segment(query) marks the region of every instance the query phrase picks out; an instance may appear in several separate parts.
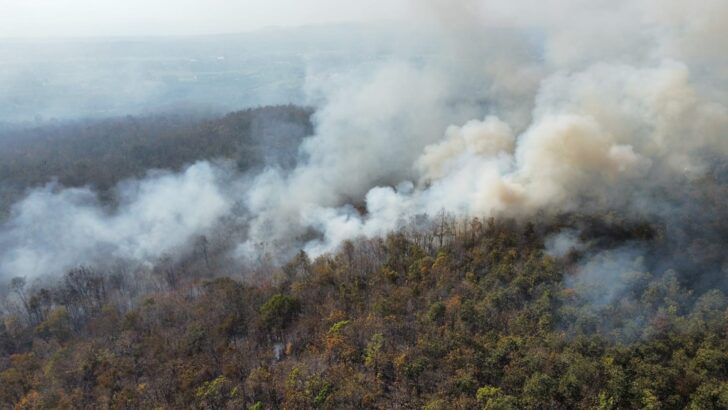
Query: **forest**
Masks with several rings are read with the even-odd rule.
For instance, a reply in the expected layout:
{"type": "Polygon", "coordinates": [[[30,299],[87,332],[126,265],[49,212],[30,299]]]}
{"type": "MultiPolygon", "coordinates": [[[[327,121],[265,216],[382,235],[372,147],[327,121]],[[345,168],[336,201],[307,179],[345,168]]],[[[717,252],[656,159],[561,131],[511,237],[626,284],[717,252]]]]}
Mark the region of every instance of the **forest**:
{"type": "MultiPolygon", "coordinates": [[[[279,264],[283,252],[255,265],[230,264],[233,237],[226,233],[196,237],[192,244],[147,266],[117,262],[104,265],[78,265],[61,276],[41,280],[17,276],[0,283],[0,407],[20,409],[70,408],[324,409],[397,408],[446,409],[672,409],[728,408],[728,298],[719,271],[725,264],[719,242],[728,230],[720,209],[726,197],[719,168],[713,176],[683,183],[673,196],[663,196],[683,212],[668,219],[638,219],[622,211],[544,214],[518,220],[509,217],[465,218],[448,214],[418,215],[385,236],[343,241],[335,250],[312,258],[303,251],[279,264]]],[[[197,160],[232,161],[240,174],[272,166],[291,170],[296,164],[298,146],[313,130],[313,109],[281,106],[251,109],[221,116],[162,114],[5,129],[0,140],[0,182],[9,204],[29,189],[55,179],[63,187],[91,186],[113,208],[115,186],[124,179],[144,177],[152,169],[178,170],[197,160]]]]}
{"type": "MultiPolygon", "coordinates": [[[[0,407],[20,409],[70,408],[325,409],[396,408],[447,409],[671,409],[716,409],[728,407],[728,301],[723,280],[712,273],[725,263],[718,244],[726,229],[718,211],[726,194],[718,176],[689,183],[690,203],[708,212],[669,220],[643,220],[620,212],[543,214],[522,221],[508,217],[462,218],[445,213],[416,216],[388,235],[344,241],[335,251],[312,257],[302,251],[282,264],[231,265],[229,235],[200,236],[179,255],[165,255],[150,267],[130,264],[79,265],[59,277],[40,280],[16,275],[0,285],[0,407]],[[642,250],[637,262],[619,262],[634,249],[642,250]]],[[[122,179],[143,175],[152,168],[176,168],[198,159],[233,160],[241,173],[271,163],[292,168],[297,147],[312,128],[312,110],[287,106],[252,109],[214,118],[165,116],[132,117],[14,130],[4,138],[2,185],[17,193],[55,176],[63,186],[93,186],[102,194],[122,179]]]]}
{"type": "Polygon", "coordinates": [[[647,0],[457,0],[337,2],[333,0],[220,0],[97,2],[90,0],[38,3],[9,0],[0,15],[0,409],[139,409],[260,410],[337,409],[506,410],[728,409],[728,57],[728,0],[647,0]]]}
{"type": "Polygon", "coordinates": [[[598,305],[571,280],[583,256],[577,249],[555,254],[547,238],[566,229],[580,229],[582,241],[597,240],[624,243],[661,241],[660,227],[614,216],[591,217],[577,214],[524,222],[503,218],[461,220],[444,214],[419,220],[383,238],[346,241],[337,252],[312,259],[302,251],[280,268],[269,266],[228,278],[215,274],[221,257],[202,240],[183,260],[161,263],[150,272],[107,272],[79,265],[51,286],[39,287],[16,277],[7,284],[5,309],[0,324],[0,402],[3,408],[111,408],[286,409],[397,408],[448,409],[674,408],[715,409],[728,407],[728,298],[720,289],[699,289],[676,273],[631,272],[630,287],[612,303],[598,305]]]}
{"type": "MultiPolygon", "coordinates": [[[[381,239],[345,243],[339,252],[311,260],[303,252],[277,271],[245,280],[204,274],[207,255],[200,253],[197,261],[159,271],[145,281],[82,267],[69,271],[55,288],[29,289],[21,279],[13,280],[9,289],[22,302],[19,311],[5,315],[0,323],[0,398],[4,407],[27,408],[338,408],[509,409],[724,408],[728,403],[728,346],[726,341],[728,297],[718,289],[695,295],[673,275],[658,277],[645,273],[634,279],[640,283],[617,304],[597,310],[563,281],[579,255],[549,256],[544,252],[544,236],[560,224],[594,223],[574,218],[539,226],[504,220],[472,220],[465,224],[444,217],[428,230],[405,230],[381,239]]],[[[639,237],[646,228],[621,221],[599,228],[639,237]]]]}

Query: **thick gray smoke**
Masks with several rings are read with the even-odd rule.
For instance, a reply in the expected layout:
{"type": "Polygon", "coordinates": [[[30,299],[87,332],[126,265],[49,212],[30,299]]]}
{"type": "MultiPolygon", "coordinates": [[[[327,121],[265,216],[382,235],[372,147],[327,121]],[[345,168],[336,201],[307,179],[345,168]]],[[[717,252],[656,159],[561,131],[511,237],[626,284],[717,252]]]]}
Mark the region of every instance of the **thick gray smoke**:
{"type": "MultiPolygon", "coordinates": [[[[564,212],[618,210],[636,217],[651,218],[672,215],[675,192],[709,174],[728,154],[728,95],[725,88],[728,58],[720,46],[728,31],[723,23],[728,15],[728,3],[721,0],[648,0],[527,2],[523,1],[463,1],[459,7],[432,0],[415,13],[433,46],[421,49],[419,58],[388,59],[334,75],[308,74],[306,91],[310,103],[318,107],[315,133],[300,145],[296,168],[286,170],[273,166],[254,176],[235,176],[223,167],[206,163],[195,164],[180,175],[155,176],[119,187],[120,207],[112,210],[102,209],[88,190],[65,190],[51,186],[35,191],[19,203],[0,234],[0,276],[34,276],[109,257],[147,261],[186,245],[196,236],[214,230],[224,216],[245,230],[245,238],[231,251],[238,260],[254,260],[267,253],[283,258],[301,248],[315,256],[336,248],[343,240],[386,234],[416,215],[446,211],[459,217],[556,215],[564,212]]],[[[604,253],[584,271],[617,270],[623,259],[626,272],[643,266],[639,256],[614,250],[613,264],[604,253]]]]}

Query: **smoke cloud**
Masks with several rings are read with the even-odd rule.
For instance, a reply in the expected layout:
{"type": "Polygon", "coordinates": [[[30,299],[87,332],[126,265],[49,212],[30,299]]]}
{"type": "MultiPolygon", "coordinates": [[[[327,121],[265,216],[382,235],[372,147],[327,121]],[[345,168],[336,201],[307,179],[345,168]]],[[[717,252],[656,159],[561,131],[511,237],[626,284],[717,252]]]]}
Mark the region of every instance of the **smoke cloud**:
{"type": "Polygon", "coordinates": [[[52,183],[32,192],[12,209],[10,219],[4,226],[0,239],[1,248],[0,271],[4,276],[23,276],[36,277],[49,274],[57,274],[81,264],[108,266],[116,260],[152,263],[166,252],[173,252],[186,245],[193,236],[201,234],[213,227],[220,218],[230,212],[232,204],[217,185],[219,171],[206,162],[192,165],[180,174],[156,173],[141,181],[127,181],[118,187],[116,193],[119,204],[117,209],[109,210],[99,204],[96,194],[86,188],[63,189],[52,183]]]}
{"type": "MultiPolygon", "coordinates": [[[[428,29],[434,45],[415,58],[410,50],[404,58],[392,58],[336,74],[308,72],[306,90],[308,101],[316,106],[315,131],[299,148],[295,167],[289,170],[272,164],[257,175],[238,175],[221,165],[196,163],[179,175],[156,175],[118,187],[119,207],[110,210],[99,205],[91,191],[48,186],[34,191],[17,205],[0,233],[0,275],[34,276],[109,257],[146,261],[184,246],[195,236],[214,230],[223,218],[232,218],[245,234],[231,252],[238,260],[256,260],[266,253],[284,259],[302,248],[314,257],[337,248],[343,240],[382,235],[405,224],[414,216],[444,211],[460,217],[506,216],[519,218],[616,210],[636,219],[685,221],[683,205],[702,180],[716,177],[716,169],[728,156],[728,98],[722,83],[728,70],[728,60],[721,50],[728,4],[722,1],[560,1],[534,5],[524,1],[469,1],[442,14],[440,1],[426,2],[416,12],[428,29]]],[[[641,248],[591,252],[578,282],[618,283],[619,273],[656,267],[653,256],[641,248]]],[[[553,255],[562,257],[575,242],[575,234],[555,240],[553,255]]],[[[673,222],[669,232],[684,232],[684,222],[673,222]]],[[[616,287],[602,294],[610,300],[622,291],[616,287]]]]}

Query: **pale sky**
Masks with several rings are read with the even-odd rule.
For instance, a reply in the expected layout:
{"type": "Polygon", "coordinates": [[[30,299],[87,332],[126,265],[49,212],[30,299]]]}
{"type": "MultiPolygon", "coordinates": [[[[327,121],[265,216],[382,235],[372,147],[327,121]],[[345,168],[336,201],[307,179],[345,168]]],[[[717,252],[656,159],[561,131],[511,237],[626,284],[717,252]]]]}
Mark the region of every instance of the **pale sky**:
{"type": "Polygon", "coordinates": [[[274,26],[295,26],[325,23],[397,20],[407,18],[407,0],[173,0],[0,0],[0,38],[15,37],[66,37],[212,34],[248,31],[274,26]]]}

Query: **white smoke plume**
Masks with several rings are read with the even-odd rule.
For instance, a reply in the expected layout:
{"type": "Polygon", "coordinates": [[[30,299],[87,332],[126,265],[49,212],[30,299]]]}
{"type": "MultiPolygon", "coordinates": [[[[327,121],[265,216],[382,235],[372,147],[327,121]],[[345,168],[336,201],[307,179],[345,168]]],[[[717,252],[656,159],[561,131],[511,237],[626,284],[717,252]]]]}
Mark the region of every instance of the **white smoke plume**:
{"type": "Polygon", "coordinates": [[[32,192],[23,200],[14,206],[9,222],[4,226],[0,239],[0,274],[35,277],[47,274],[57,274],[81,264],[109,264],[116,259],[151,263],[167,252],[172,252],[185,245],[194,236],[212,228],[219,219],[230,211],[232,205],[217,185],[219,171],[207,163],[196,163],[177,175],[165,173],[151,175],[146,180],[122,183],[117,189],[116,194],[120,203],[117,209],[108,210],[99,204],[96,194],[86,188],[62,189],[52,184],[32,192]]]}
{"type": "Polygon", "coordinates": [[[565,257],[570,252],[582,250],[585,246],[580,240],[578,236],[578,232],[572,229],[568,229],[549,236],[545,239],[545,253],[548,255],[557,258],[565,257]]]}
{"type": "Polygon", "coordinates": [[[426,147],[412,165],[418,174],[413,181],[418,188],[413,191],[375,188],[366,196],[367,214],[358,216],[345,206],[337,212],[317,210],[320,220],[315,225],[324,227],[325,236],[339,235],[335,228],[340,220],[358,219],[359,235],[379,235],[395,228],[402,218],[420,213],[435,214],[440,208],[465,217],[498,215],[525,216],[540,211],[555,213],[587,209],[627,208],[633,212],[650,215],[642,199],[667,179],[687,176],[697,177],[707,169],[705,150],[724,156],[726,147],[722,134],[728,124],[724,107],[712,101],[705,101],[691,84],[686,65],[670,60],[653,67],[638,68],[622,64],[598,64],[575,74],[558,73],[544,80],[537,96],[532,124],[520,135],[513,135],[510,127],[495,117],[468,123],[462,127],[449,127],[444,140],[426,147]]]}
{"type": "MultiPolygon", "coordinates": [[[[617,209],[645,218],[666,212],[658,194],[677,180],[697,180],[728,155],[728,97],[723,82],[728,72],[728,59],[720,46],[728,31],[724,23],[728,4],[720,0],[647,0],[526,2],[473,0],[451,7],[432,32],[442,35],[421,59],[389,59],[353,72],[309,77],[308,94],[318,109],[314,119],[317,131],[300,146],[298,164],[292,171],[273,166],[254,176],[240,176],[232,188],[229,173],[207,163],[196,164],[180,175],[158,176],[120,188],[121,207],[105,211],[87,190],[38,189],[17,205],[0,236],[0,275],[31,275],[57,270],[105,255],[143,260],[185,245],[193,236],[214,228],[219,219],[232,213],[246,230],[245,239],[235,247],[234,256],[248,261],[268,252],[284,258],[301,248],[315,256],[335,249],[343,240],[386,234],[414,216],[445,211],[461,217],[512,216],[617,209]]],[[[444,2],[428,1],[416,13],[432,24],[432,16],[441,16],[444,2]]]]}

